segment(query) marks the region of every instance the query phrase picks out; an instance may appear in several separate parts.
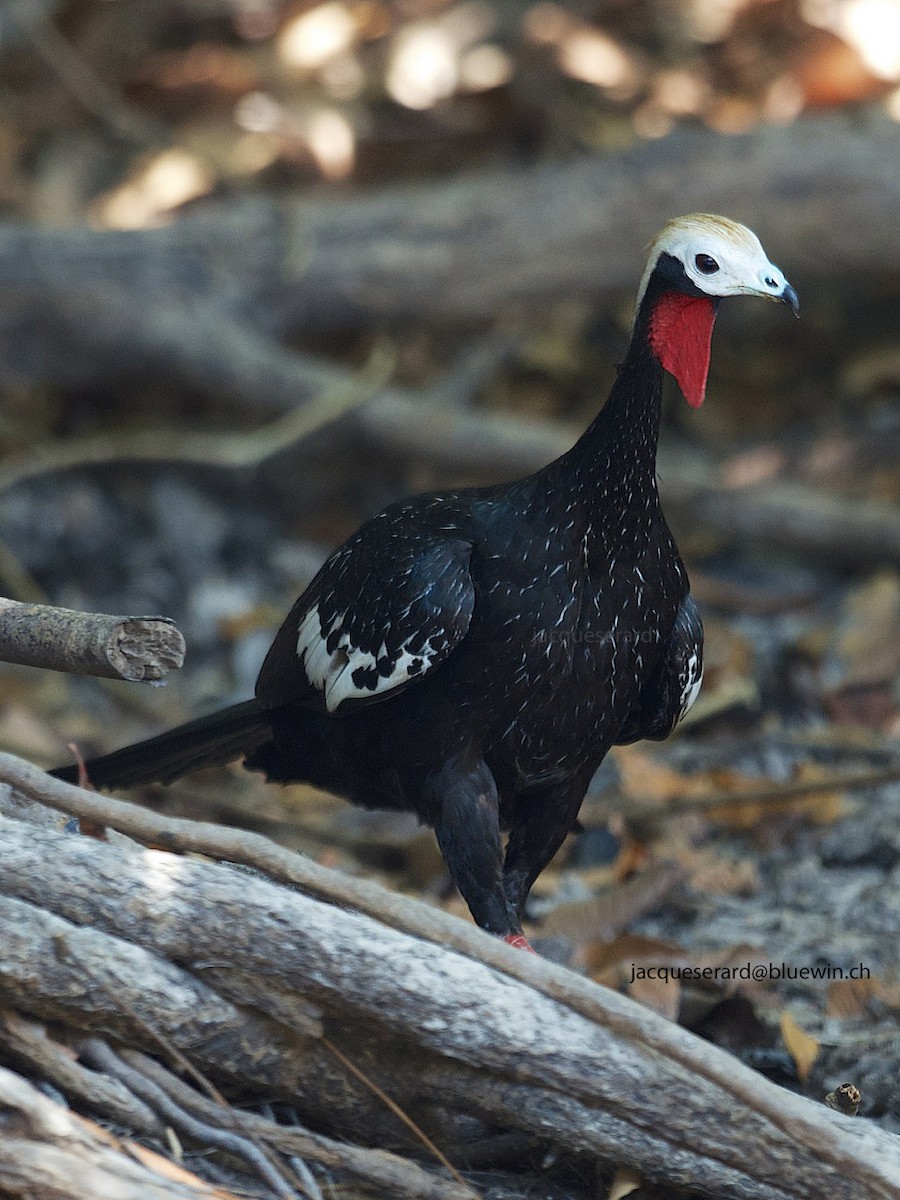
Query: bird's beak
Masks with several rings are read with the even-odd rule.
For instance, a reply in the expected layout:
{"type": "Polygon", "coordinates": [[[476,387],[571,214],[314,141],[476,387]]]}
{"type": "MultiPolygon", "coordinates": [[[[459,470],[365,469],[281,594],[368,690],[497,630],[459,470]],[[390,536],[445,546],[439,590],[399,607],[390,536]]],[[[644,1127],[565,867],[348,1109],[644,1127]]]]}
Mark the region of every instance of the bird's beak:
{"type": "Polygon", "coordinates": [[[782,303],[789,306],[795,317],[799,318],[800,312],[799,297],[794,287],[785,281],[784,287],[777,299],[782,303]]]}

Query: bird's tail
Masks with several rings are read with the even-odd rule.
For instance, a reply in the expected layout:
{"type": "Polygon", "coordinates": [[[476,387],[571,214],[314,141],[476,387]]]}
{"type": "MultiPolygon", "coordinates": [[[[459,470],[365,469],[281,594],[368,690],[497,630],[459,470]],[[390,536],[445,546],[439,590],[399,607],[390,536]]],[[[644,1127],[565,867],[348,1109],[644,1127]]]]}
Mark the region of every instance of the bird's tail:
{"type": "MultiPolygon", "coordinates": [[[[233,705],[182,725],[160,735],[88,761],[85,765],[90,782],[98,788],[125,787],[152,782],[167,783],[185,774],[206,766],[228,762],[257,750],[272,739],[272,730],[267,711],[255,699],[233,705]]],[[[78,766],[59,767],[49,774],[74,783],[78,778],[78,766]]]]}

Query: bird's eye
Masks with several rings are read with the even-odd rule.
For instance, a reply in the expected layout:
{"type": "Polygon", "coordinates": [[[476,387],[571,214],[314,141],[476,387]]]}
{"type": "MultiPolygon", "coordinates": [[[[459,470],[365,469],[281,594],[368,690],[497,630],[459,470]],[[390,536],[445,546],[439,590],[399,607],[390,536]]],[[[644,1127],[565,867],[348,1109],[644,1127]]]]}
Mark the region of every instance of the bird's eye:
{"type": "Polygon", "coordinates": [[[709,275],[716,273],[720,268],[718,263],[711,255],[701,253],[695,256],[695,264],[697,268],[702,274],[709,275]]]}

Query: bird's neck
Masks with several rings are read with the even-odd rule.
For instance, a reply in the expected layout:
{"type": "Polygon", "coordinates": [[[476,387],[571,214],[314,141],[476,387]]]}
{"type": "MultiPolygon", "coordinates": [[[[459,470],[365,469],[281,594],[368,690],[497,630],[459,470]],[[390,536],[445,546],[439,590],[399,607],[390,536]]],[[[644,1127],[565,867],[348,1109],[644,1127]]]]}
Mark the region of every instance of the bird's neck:
{"type": "Polygon", "coordinates": [[[576,444],[555,464],[569,486],[575,487],[583,504],[608,512],[618,501],[625,505],[656,492],[655,467],[660,426],[663,368],[649,341],[647,318],[639,312],[628,349],[606,403],[576,444]]]}
{"type": "Polygon", "coordinates": [[[709,360],[710,342],[717,306],[709,297],[674,291],[663,272],[653,272],[638,310],[629,346],[605,405],[573,448],[557,462],[561,470],[576,487],[584,503],[608,515],[611,507],[642,510],[656,501],[656,459],[660,428],[663,370],[672,372],[687,400],[695,407],[702,403],[709,360]]]}

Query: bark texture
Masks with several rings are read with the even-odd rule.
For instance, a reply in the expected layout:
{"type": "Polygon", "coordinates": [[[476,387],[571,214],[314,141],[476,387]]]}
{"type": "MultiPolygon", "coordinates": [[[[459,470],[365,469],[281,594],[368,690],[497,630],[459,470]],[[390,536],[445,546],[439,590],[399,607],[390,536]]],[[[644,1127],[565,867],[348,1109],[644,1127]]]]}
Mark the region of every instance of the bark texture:
{"type": "Polygon", "coordinates": [[[436,1141],[473,1119],[525,1133],[559,1150],[633,1167],[645,1179],[703,1196],[755,1200],[818,1200],[853,1180],[855,1195],[887,1200],[900,1188],[900,1141],[772,1085],[724,1053],[614,993],[549,963],[516,952],[460,921],[377,887],[331,873],[254,835],[173,820],[65,785],[8,756],[0,756],[0,776],[7,784],[0,826],[0,995],[22,1015],[63,1026],[75,1041],[99,1029],[121,1046],[150,1050],[169,1044],[228,1089],[290,1098],[305,1120],[332,1134],[353,1129],[361,1142],[396,1141],[403,1128],[371,1084],[405,1108],[436,1141]],[[47,818],[47,805],[124,831],[104,842],[65,831],[47,818]],[[199,850],[222,861],[201,861],[174,851],[199,850]]]}
{"type": "Polygon", "coordinates": [[[0,661],[59,671],[132,681],[156,683],[164,679],[170,670],[178,669],[184,664],[185,639],[171,620],[161,617],[123,617],[81,612],[45,605],[22,603],[0,598],[0,661]]]}

